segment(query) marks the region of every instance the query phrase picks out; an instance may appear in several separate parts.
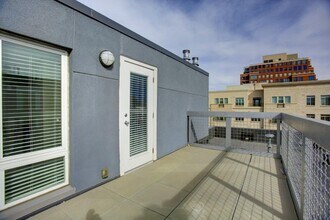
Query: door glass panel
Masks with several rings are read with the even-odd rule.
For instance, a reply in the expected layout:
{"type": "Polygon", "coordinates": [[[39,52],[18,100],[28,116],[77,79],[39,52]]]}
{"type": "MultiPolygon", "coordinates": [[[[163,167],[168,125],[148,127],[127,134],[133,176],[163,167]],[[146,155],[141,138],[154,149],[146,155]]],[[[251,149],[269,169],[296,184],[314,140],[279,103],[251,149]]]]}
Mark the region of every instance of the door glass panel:
{"type": "Polygon", "coordinates": [[[148,122],[147,120],[148,112],[147,105],[148,107],[147,98],[147,76],[142,76],[131,72],[130,77],[130,157],[147,151],[148,138],[147,129],[148,122]]]}

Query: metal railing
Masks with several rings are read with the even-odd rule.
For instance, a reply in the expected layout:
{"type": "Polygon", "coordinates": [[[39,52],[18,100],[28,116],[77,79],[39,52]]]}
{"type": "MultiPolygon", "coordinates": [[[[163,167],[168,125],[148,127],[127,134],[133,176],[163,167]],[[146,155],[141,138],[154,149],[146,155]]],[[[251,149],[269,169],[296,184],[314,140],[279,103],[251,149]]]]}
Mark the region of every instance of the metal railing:
{"type": "Polygon", "coordinates": [[[286,114],[282,114],[282,135],[281,156],[294,202],[300,219],[330,219],[330,133],[330,123],[311,119],[294,116],[286,114]]]}
{"type": "Polygon", "coordinates": [[[267,155],[270,154],[274,154],[279,155],[280,137],[281,136],[280,129],[280,113],[242,112],[221,112],[188,112],[188,143],[192,145],[200,145],[222,150],[227,150],[239,152],[244,152],[267,155]],[[266,134],[271,134],[272,138],[267,137],[266,134]]]}
{"type": "Polygon", "coordinates": [[[280,157],[283,163],[284,169],[297,213],[300,219],[330,219],[330,123],[313,119],[299,117],[283,113],[243,112],[188,112],[187,129],[187,137],[189,145],[194,145],[216,149],[236,152],[280,157]]]}

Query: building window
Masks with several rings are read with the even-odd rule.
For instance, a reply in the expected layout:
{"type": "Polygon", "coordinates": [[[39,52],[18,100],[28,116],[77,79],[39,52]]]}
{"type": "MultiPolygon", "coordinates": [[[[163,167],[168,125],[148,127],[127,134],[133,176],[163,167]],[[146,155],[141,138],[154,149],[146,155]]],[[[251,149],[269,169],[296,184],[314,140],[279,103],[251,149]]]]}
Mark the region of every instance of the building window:
{"type": "Polygon", "coordinates": [[[273,96],[272,99],[272,103],[276,104],[277,103],[281,104],[284,103],[291,103],[291,96],[273,96]]]}
{"type": "Polygon", "coordinates": [[[279,96],[278,99],[278,103],[284,103],[284,99],[283,96],[279,96]]]}
{"type": "Polygon", "coordinates": [[[330,114],[321,114],[321,120],[330,121],[330,114]]]}
{"type": "Polygon", "coordinates": [[[308,76],[308,80],[311,81],[315,79],[315,77],[313,76],[308,76]]]}
{"type": "Polygon", "coordinates": [[[219,98],[215,98],[214,101],[215,104],[219,104],[219,98]]]}
{"type": "Polygon", "coordinates": [[[274,96],[272,98],[272,103],[275,103],[273,104],[277,103],[277,98],[278,97],[274,96]]]}
{"type": "MultiPolygon", "coordinates": [[[[275,118],[274,118],[270,120],[270,123],[277,123],[277,119],[275,118]]],[[[283,123],[281,122],[283,121],[279,120],[280,123],[283,123]]]]}
{"type": "Polygon", "coordinates": [[[321,95],[321,105],[330,105],[330,95],[321,95]]]}
{"type": "Polygon", "coordinates": [[[314,106],[315,104],[315,96],[313,95],[309,96],[307,96],[306,99],[306,105],[310,106],[314,106]]]}
{"type": "Polygon", "coordinates": [[[228,104],[228,98],[224,98],[224,104],[228,104]]]}
{"type": "Polygon", "coordinates": [[[291,96],[285,96],[285,103],[291,103],[291,96]]]}
{"type": "Polygon", "coordinates": [[[1,82],[0,86],[2,105],[0,109],[2,120],[2,143],[0,157],[0,170],[3,172],[0,179],[3,194],[0,199],[0,210],[22,202],[68,184],[68,129],[68,115],[67,111],[68,105],[67,87],[68,77],[68,57],[66,53],[10,39],[0,38],[0,44],[1,48],[0,55],[2,62],[1,82]]]}
{"type": "Polygon", "coordinates": [[[236,103],[235,101],[236,105],[237,106],[244,106],[244,98],[236,98],[236,103]]]}
{"type": "Polygon", "coordinates": [[[307,118],[314,118],[315,120],[315,114],[306,114],[307,118]]]}
{"type": "Polygon", "coordinates": [[[260,122],[262,120],[259,118],[251,118],[251,121],[254,122],[260,122]]]}
{"type": "Polygon", "coordinates": [[[236,117],[235,120],[238,121],[244,121],[244,118],[242,117],[236,117]]]}
{"type": "Polygon", "coordinates": [[[213,117],[213,121],[225,121],[226,119],[226,117],[213,117]]]}
{"type": "Polygon", "coordinates": [[[261,106],[261,98],[259,97],[254,97],[253,100],[253,106],[261,106]]]}

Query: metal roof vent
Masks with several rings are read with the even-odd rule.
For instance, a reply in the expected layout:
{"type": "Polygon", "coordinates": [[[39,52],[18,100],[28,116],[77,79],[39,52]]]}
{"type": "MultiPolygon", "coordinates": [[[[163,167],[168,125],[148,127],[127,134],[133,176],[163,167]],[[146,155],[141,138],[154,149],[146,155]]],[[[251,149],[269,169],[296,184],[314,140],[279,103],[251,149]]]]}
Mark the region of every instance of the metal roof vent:
{"type": "Polygon", "coordinates": [[[192,57],[192,64],[196,66],[199,66],[199,62],[198,64],[199,61],[199,58],[197,57],[192,57]]]}
{"type": "Polygon", "coordinates": [[[189,57],[190,53],[190,50],[189,49],[185,49],[184,51],[183,49],[183,59],[187,61],[191,60],[190,59],[189,57]]]}

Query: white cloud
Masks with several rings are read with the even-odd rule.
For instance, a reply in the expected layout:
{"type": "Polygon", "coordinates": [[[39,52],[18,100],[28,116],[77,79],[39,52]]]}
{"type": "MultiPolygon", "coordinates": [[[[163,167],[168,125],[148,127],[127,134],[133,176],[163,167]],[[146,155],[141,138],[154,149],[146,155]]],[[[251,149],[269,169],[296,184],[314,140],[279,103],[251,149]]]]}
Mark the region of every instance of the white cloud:
{"type": "Polygon", "coordinates": [[[117,1],[113,0],[78,0],[88,6],[176,54],[181,56],[182,49],[189,48],[192,56],[200,56],[200,67],[210,73],[210,90],[216,90],[223,89],[226,85],[239,84],[239,75],[242,71],[244,66],[254,63],[261,62],[262,55],[284,52],[291,53],[298,53],[302,57],[311,57],[318,79],[330,79],[329,71],[330,67],[329,57],[330,53],[330,27],[329,23],[330,17],[330,4],[325,1],[277,1],[247,0],[217,1],[212,0],[190,1],[182,1],[128,0],[117,1]]]}

